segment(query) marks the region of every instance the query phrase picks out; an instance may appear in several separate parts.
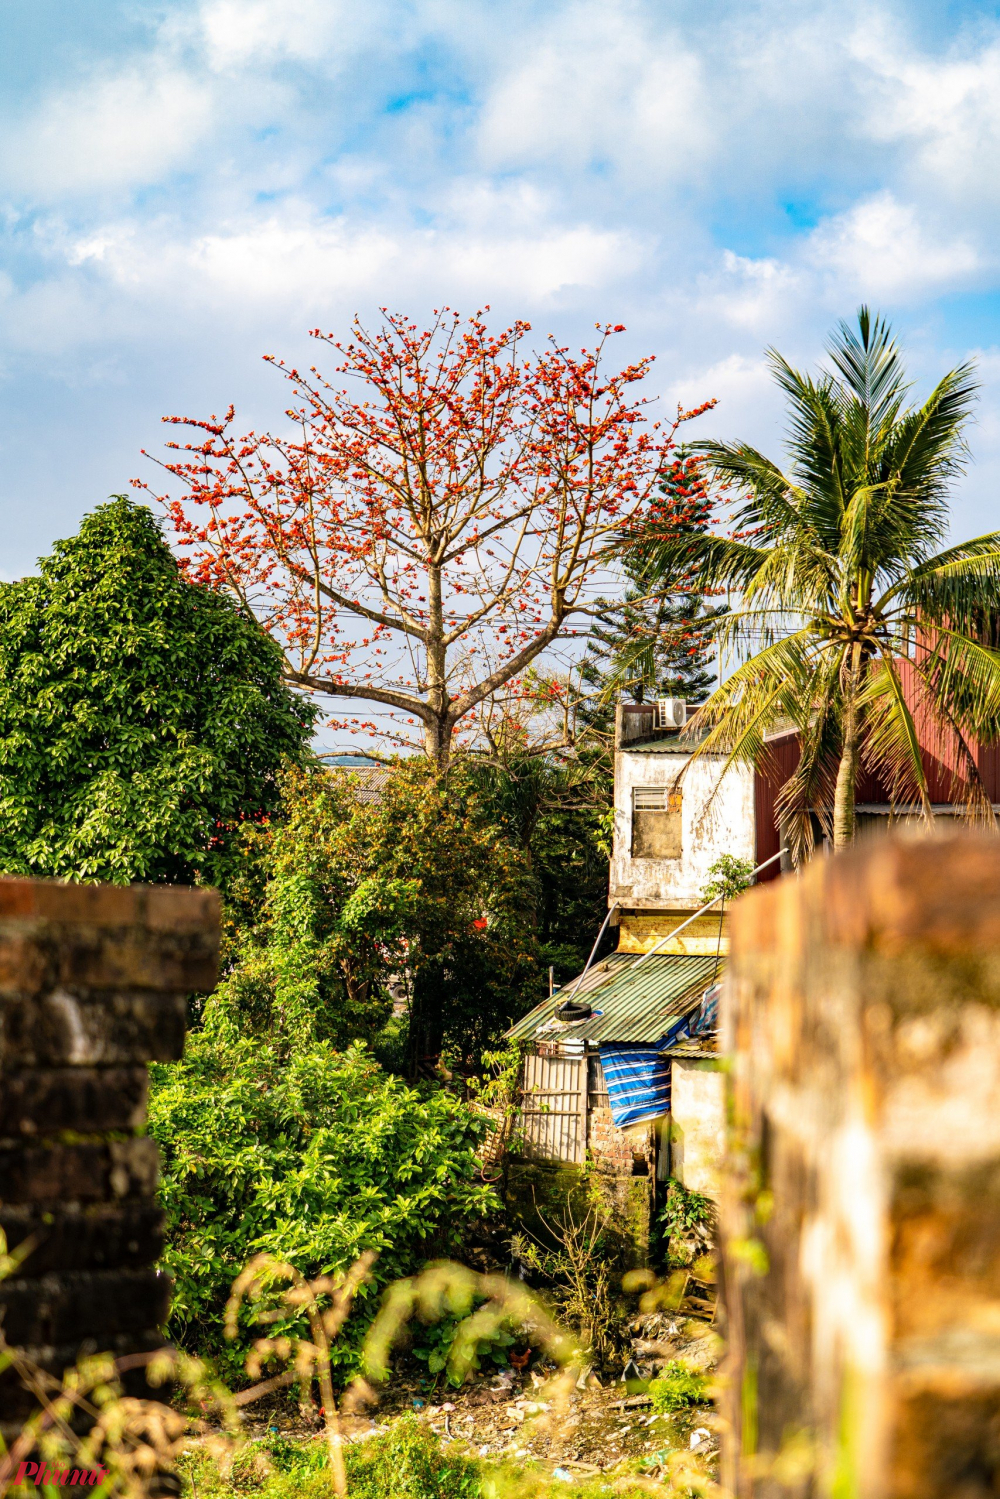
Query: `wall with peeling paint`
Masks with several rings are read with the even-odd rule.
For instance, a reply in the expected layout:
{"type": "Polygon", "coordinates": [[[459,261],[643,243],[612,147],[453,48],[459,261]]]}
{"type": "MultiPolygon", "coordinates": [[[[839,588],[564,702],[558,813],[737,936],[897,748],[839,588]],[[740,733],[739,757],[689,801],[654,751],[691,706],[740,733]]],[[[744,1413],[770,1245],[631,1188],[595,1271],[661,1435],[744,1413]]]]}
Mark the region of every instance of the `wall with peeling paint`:
{"type": "Polygon", "coordinates": [[[721,756],[702,755],[692,760],[689,754],[663,750],[659,744],[643,749],[620,749],[615,756],[615,825],[608,900],[626,909],[695,909],[700,903],[700,892],[709,878],[708,869],[724,852],[755,862],[754,772],[750,766],[732,766],[723,774],[725,759],[721,756]],[[682,797],[682,850],[679,859],[632,858],[633,789],[638,786],[678,787],[682,797]]]}
{"type": "Polygon", "coordinates": [[[689,1190],[700,1193],[717,1201],[720,1193],[720,1174],[725,1148],[725,1077],[712,1063],[702,1059],[684,1059],[673,1057],[672,1062],[671,1099],[672,1117],[671,1140],[671,1174],[689,1190]]]}

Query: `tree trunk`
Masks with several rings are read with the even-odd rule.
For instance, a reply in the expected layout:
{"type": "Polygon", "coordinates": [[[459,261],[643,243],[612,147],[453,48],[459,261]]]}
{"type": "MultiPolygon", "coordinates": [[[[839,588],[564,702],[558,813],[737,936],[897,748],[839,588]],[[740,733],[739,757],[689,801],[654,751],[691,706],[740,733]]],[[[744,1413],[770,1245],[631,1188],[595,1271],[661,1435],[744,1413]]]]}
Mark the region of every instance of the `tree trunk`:
{"type": "Polygon", "coordinates": [[[425,754],[439,772],[446,770],[449,761],[453,724],[449,718],[450,703],[447,685],[447,655],[444,640],[445,632],[443,606],[442,573],[440,565],[429,560],[427,567],[428,599],[428,626],[425,639],[427,683],[427,702],[433,713],[433,720],[424,724],[425,754]]]}
{"type": "Polygon", "coordinates": [[[843,739],[835,790],[833,825],[833,842],[835,851],[850,845],[854,838],[857,771],[859,754],[859,730],[857,696],[859,677],[859,663],[855,661],[844,685],[845,695],[843,718],[843,739]]]}
{"type": "Polygon", "coordinates": [[[437,718],[424,724],[424,742],[426,758],[440,771],[445,770],[449,764],[452,727],[445,716],[444,720],[437,718]]]}

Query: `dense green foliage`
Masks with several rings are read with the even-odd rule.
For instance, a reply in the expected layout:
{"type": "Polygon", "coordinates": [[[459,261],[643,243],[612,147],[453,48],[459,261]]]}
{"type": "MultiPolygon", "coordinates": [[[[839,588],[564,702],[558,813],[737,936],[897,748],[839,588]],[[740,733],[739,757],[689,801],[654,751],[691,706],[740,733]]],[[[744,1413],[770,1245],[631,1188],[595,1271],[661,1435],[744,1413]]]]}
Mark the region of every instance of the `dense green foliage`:
{"type": "MultiPolygon", "coordinates": [[[[497,1205],[477,1174],[473,1152],[481,1126],[460,1099],[436,1086],[408,1089],[356,1043],[383,1039],[393,992],[404,995],[410,1011],[410,1066],[440,1049],[469,1066],[509,1020],[535,1000],[540,980],[534,906],[538,890],[530,849],[519,840],[486,781],[467,766],[454,766],[445,780],[416,759],[394,763],[376,777],[292,767],[283,778],[281,816],[246,831],[242,886],[234,881],[239,921],[229,935],[230,966],[180,1064],[155,1068],[149,1125],[163,1152],[169,1246],[164,1263],[176,1280],[172,1329],[178,1340],[239,1370],[249,1332],[227,1351],[222,1335],[223,1310],[231,1283],[250,1257],[264,1251],[291,1262],[308,1277],[348,1267],[364,1249],[379,1250],[372,1290],[413,1270],[427,1256],[456,1250],[467,1227],[497,1205]]],[[[369,1315],[362,1309],[336,1358],[349,1365],[369,1315]]],[[[429,1334],[426,1352],[436,1363],[436,1335],[429,1334]]]]}
{"type": "Polygon", "coordinates": [[[658,1219],[667,1235],[683,1237],[696,1230],[714,1224],[715,1208],[711,1198],[687,1188],[678,1179],[672,1178],[668,1181],[666,1197],[658,1219]]]}
{"type": "MultiPolygon", "coordinates": [[[[430,1324],[418,1334],[412,1355],[426,1363],[428,1374],[439,1379],[442,1374],[446,1384],[458,1386],[463,1383],[468,1370],[454,1367],[452,1352],[460,1333],[461,1326],[470,1313],[464,1309],[430,1324]]],[[[473,1347],[468,1350],[468,1369],[476,1374],[495,1372],[496,1366],[506,1366],[508,1362],[508,1351],[517,1341],[514,1330],[502,1325],[492,1328],[489,1334],[478,1339],[473,1347]]]]}
{"type": "MultiPolygon", "coordinates": [[[[345,1463],[351,1499],[485,1499],[481,1478],[483,1464],[455,1451],[445,1452],[440,1439],[410,1416],[363,1442],[346,1447],[345,1463]]],[[[332,1499],[334,1491],[324,1442],[300,1443],[276,1436],[246,1444],[233,1463],[228,1482],[222,1481],[217,1464],[208,1453],[193,1448],[181,1461],[181,1473],[189,1493],[211,1499],[221,1495],[254,1494],[263,1499],[332,1499]]]]}
{"type": "Polygon", "coordinates": [[[285,780],[282,820],[252,836],[267,885],[251,929],[243,932],[243,952],[228,982],[228,1000],[246,1032],[297,1037],[304,1024],[337,1046],[359,1036],[370,1040],[384,1024],[391,1009],[390,986],[406,997],[411,1064],[446,1047],[463,1058],[476,1058],[483,1045],[534,1001],[538,967],[531,908],[533,885],[523,854],[501,835],[474,789],[455,780],[443,784],[424,760],[397,761],[375,785],[347,771],[291,771],[285,780]]]}
{"type": "Polygon", "coordinates": [[[608,822],[612,799],[612,770],[609,756],[596,748],[582,751],[573,762],[561,763],[553,757],[512,754],[502,763],[472,759],[454,768],[453,783],[472,782],[487,820],[523,857],[528,877],[525,892],[542,975],[552,965],[556,984],[564,983],[580,971],[607,911],[608,858],[608,822]]]}
{"type": "MultiPolygon", "coordinates": [[[[453,1248],[469,1222],[493,1211],[496,1199],[478,1178],[473,1151],[481,1128],[461,1101],[439,1089],[417,1093],[383,1071],[360,1046],[338,1053],[304,1029],[292,1050],[261,1035],[243,1036],[233,1025],[224,990],[208,1006],[204,1028],[191,1037],[183,1063],[154,1067],[148,1126],[164,1157],[161,1197],[167,1216],[168,1243],[163,1263],[176,1281],[170,1331],[180,1343],[219,1360],[231,1378],[239,1378],[251,1330],[248,1310],[241,1313],[244,1336],[227,1345],[223,1337],[223,1313],[233,1280],[253,1255],[266,1252],[291,1262],[308,1278],[348,1268],[364,1250],[378,1250],[372,1281],[361,1293],[361,1314],[351,1319],[352,1336],[333,1346],[336,1364],[351,1367],[378,1288],[414,1269],[428,1255],[453,1248]]],[[[268,1331],[288,1329],[287,1319],[268,1331]]]]}
{"type": "Polygon", "coordinates": [[[5,872],[117,882],[225,882],[239,824],[265,816],[278,802],[277,772],[284,758],[302,759],[314,711],[282,685],[280,652],[258,626],[225,597],[186,581],[148,509],[120,497],[87,515],[78,533],[40,561],[40,575],[0,586],[0,866],[5,872]]]}

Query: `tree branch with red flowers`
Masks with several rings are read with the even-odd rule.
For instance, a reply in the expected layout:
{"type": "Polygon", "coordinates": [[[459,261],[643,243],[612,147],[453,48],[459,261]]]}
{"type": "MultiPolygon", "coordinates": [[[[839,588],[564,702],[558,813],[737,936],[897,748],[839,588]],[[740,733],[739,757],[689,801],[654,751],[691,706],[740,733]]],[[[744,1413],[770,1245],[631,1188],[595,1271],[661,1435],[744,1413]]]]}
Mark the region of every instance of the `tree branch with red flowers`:
{"type": "Polygon", "coordinates": [[[454,736],[500,688],[513,681],[593,607],[622,538],[640,522],[671,459],[678,426],[712,406],[712,401],[665,424],[650,419],[641,387],[653,360],[609,368],[608,343],[622,327],[600,327],[594,348],[575,354],[551,340],[541,353],[524,352],[525,321],[493,335],[479,313],[467,321],[445,308],[426,330],[384,310],[382,325],[370,332],[355,319],[348,343],[314,329],[313,336],[337,357],[331,376],[272,360],[291,387],[291,434],[235,434],[233,408],[220,419],[164,418],[188,434],[157,461],[175,484],[158,498],[166,507],[190,578],[235,595],[282,647],[287,682],[309,692],[380,704],[394,711],[387,738],[406,744],[408,724],[420,728],[424,753],[440,767],[448,763],[454,736]]]}

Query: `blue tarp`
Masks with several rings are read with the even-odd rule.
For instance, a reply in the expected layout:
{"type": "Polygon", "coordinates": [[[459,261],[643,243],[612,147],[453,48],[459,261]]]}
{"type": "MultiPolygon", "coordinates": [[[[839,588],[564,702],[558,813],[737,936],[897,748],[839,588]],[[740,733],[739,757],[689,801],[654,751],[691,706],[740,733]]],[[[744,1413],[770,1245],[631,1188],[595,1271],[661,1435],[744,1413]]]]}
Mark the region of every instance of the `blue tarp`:
{"type": "Polygon", "coordinates": [[[655,1045],[602,1043],[600,1054],[614,1124],[619,1127],[654,1119],[670,1111],[670,1058],[664,1054],[672,1046],[715,1029],[717,1022],[719,985],[714,985],[705,995],[697,1008],[676,1022],[655,1045]]]}

